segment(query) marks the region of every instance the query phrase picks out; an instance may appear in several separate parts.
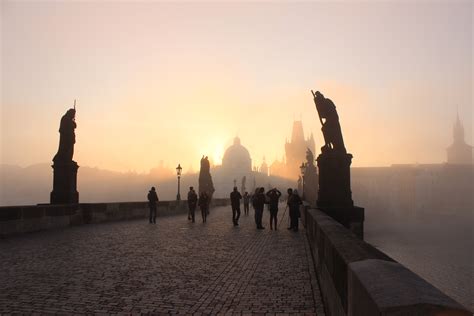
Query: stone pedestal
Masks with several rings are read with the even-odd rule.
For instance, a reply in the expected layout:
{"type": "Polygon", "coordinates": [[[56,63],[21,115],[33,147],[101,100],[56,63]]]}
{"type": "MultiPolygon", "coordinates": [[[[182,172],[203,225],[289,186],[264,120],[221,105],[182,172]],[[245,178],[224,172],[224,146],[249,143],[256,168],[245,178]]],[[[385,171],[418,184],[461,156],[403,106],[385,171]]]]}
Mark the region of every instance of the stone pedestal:
{"type": "Polygon", "coordinates": [[[352,159],[352,155],[350,154],[331,151],[326,151],[317,157],[317,162],[319,174],[319,189],[318,194],[317,207],[340,223],[362,239],[363,239],[364,208],[354,206],[351,189],[350,167],[352,159]]]}
{"type": "Polygon", "coordinates": [[[319,171],[319,187],[317,205],[319,207],[349,207],[353,206],[350,178],[350,167],[352,158],[352,154],[336,153],[330,151],[319,155],[317,159],[317,163],[319,171]]]}
{"type": "Polygon", "coordinates": [[[79,167],[76,162],[72,161],[70,162],[54,162],[53,167],[52,165],[54,175],[53,184],[53,190],[50,196],[50,204],[77,204],[79,201],[79,194],[77,190],[77,171],[79,167]]]}

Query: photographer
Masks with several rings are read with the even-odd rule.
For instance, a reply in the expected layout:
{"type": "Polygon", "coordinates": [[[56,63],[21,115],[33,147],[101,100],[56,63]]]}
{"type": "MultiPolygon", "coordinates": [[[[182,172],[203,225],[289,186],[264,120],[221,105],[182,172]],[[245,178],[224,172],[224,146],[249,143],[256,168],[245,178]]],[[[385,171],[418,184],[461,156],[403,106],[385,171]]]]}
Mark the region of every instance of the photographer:
{"type": "Polygon", "coordinates": [[[278,210],[279,198],[281,197],[281,193],[278,189],[274,188],[273,189],[267,192],[266,196],[267,196],[269,200],[270,218],[270,229],[273,230],[273,221],[274,223],[275,230],[277,230],[277,218],[278,210]]]}

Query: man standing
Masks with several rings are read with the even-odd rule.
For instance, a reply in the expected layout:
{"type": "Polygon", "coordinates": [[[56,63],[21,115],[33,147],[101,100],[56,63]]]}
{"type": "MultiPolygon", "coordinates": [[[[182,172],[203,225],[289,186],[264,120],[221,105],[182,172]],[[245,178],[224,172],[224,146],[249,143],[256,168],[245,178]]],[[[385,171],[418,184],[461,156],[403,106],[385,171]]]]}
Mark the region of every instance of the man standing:
{"type": "Polygon", "coordinates": [[[197,205],[198,197],[192,186],[188,189],[190,189],[188,193],[188,199],[187,197],[189,210],[188,213],[188,220],[192,219],[193,224],[195,221],[195,210],[197,205]]]}
{"type": "Polygon", "coordinates": [[[153,223],[156,224],[156,219],[157,203],[159,200],[156,192],[155,187],[152,187],[147,196],[149,203],[150,212],[149,217],[149,223],[153,223]]]}
{"type": "Polygon", "coordinates": [[[264,193],[264,189],[263,187],[256,189],[256,193],[253,197],[253,206],[255,210],[255,222],[258,230],[259,229],[263,229],[266,227],[263,227],[262,223],[262,219],[263,215],[264,205],[266,201],[264,193]]]}
{"type": "Polygon", "coordinates": [[[249,210],[250,194],[249,196],[248,192],[245,192],[243,196],[244,208],[244,214],[247,215],[249,214],[249,210]]]}
{"type": "Polygon", "coordinates": [[[299,208],[302,203],[302,201],[298,194],[296,190],[293,191],[290,187],[287,192],[288,192],[288,198],[287,202],[289,210],[290,221],[290,225],[289,230],[293,229],[295,232],[298,231],[300,212],[299,208]]]}
{"type": "Polygon", "coordinates": [[[269,199],[270,213],[270,227],[271,231],[273,228],[273,221],[274,223],[275,230],[277,230],[277,223],[278,207],[279,199],[281,195],[281,192],[277,189],[275,188],[269,191],[268,191],[266,195],[269,199]]]}
{"type": "Polygon", "coordinates": [[[230,193],[230,197],[232,209],[233,217],[233,222],[234,226],[238,226],[238,221],[240,217],[240,201],[242,198],[241,194],[238,192],[237,187],[234,187],[233,190],[234,191],[230,193]]]}

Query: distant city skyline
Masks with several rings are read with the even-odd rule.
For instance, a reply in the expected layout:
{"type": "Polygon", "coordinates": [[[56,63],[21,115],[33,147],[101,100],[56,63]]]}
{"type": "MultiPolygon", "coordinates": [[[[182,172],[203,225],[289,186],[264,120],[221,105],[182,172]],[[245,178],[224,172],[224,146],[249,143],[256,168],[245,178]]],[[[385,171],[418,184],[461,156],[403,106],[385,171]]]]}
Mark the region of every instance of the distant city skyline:
{"type": "Polygon", "coordinates": [[[251,155],[253,164],[259,167],[265,155],[268,165],[285,154],[285,139],[290,138],[293,120],[302,119],[306,138],[313,132],[317,154],[323,142],[319,123],[310,90],[319,90],[336,103],[347,148],[354,156],[353,166],[384,166],[400,163],[441,163],[446,161],[446,149],[452,142],[452,129],[458,110],[465,129],[466,143],[473,145],[472,79],[473,5],[471,1],[364,3],[217,3],[29,2],[1,1],[1,112],[0,163],[24,166],[51,161],[57,150],[59,120],[76,98],[78,103],[75,160],[81,165],[110,170],[147,172],[161,162],[173,169],[179,162],[186,173],[191,166],[197,172],[201,155],[208,155],[217,165],[235,136],[239,136],[251,155]]]}

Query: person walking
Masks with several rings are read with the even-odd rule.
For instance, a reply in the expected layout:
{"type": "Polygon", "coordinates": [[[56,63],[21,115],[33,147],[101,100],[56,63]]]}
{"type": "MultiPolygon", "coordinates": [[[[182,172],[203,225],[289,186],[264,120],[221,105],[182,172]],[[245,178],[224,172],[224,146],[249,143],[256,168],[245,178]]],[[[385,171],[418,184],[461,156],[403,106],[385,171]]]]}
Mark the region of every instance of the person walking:
{"type": "Polygon", "coordinates": [[[156,223],[156,219],[157,203],[159,200],[156,191],[155,187],[152,187],[150,191],[148,192],[147,199],[148,199],[150,212],[149,213],[149,223],[157,224],[156,223]]]}
{"type": "Polygon", "coordinates": [[[243,196],[244,208],[244,214],[247,215],[249,214],[249,208],[250,196],[247,191],[246,191],[243,196]]]}
{"type": "Polygon", "coordinates": [[[277,218],[278,210],[279,198],[281,197],[281,193],[278,189],[274,188],[273,189],[267,192],[266,196],[267,196],[269,200],[270,214],[270,229],[273,230],[273,221],[274,223],[275,230],[277,230],[277,222],[278,222],[277,218]]]}
{"type": "Polygon", "coordinates": [[[196,222],[195,221],[195,211],[197,204],[198,198],[196,192],[195,192],[193,187],[191,186],[189,189],[187,201],[188,201],[188,209],[189,207],[188,216],[188,220],[192,220],[192,223],[196,222]]]}
{"type": "Polygon", "coordinates": [[[258,230],[259,229],[265,229],[262,224],[262,220],[264,207],[266,200],[263,187],[259,188],[257,188],[256,193],[253,197],[253,204],[255,211],[255,222],[258,230]]]}
{"type": "Polygon", "coordinates": [[[240,209],[240,200],[242,199],[242,195],[238,191],[237,187],[233,187],[233,192],[230,193],[230,197],[233,217],[233,222],[234,226],[238,226],[238,221],[240,217],[241,212],[240,209]]]}
{"type": "Polygon", "coordinates": [[[289,209],[290,223],[290,227],[287,229],[289,230],[293,229],[295,232],[298,231],[300,212],[300,206],[302,203],[302,201],[297,192],[297,190],[292,190],[290,187],[287,191],[288,193],[288,197],[287,204],[289,209]]]}
{"type": "Polygon", "coordinates": [[[207,218],[209,206],[209,198],[206,192],[201,192],[200,197],[199,195],[198,205],[200,206],[202,217],[203,223],[207,222],[207,218]]]}

